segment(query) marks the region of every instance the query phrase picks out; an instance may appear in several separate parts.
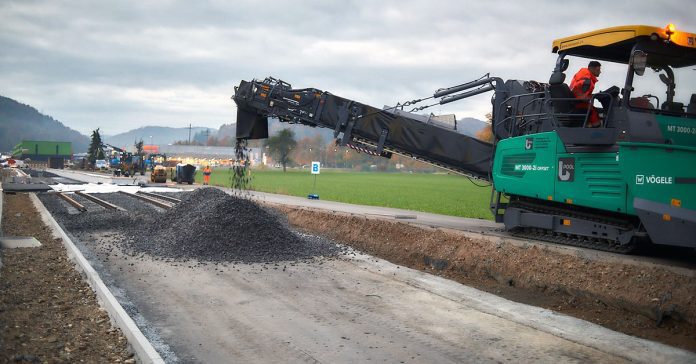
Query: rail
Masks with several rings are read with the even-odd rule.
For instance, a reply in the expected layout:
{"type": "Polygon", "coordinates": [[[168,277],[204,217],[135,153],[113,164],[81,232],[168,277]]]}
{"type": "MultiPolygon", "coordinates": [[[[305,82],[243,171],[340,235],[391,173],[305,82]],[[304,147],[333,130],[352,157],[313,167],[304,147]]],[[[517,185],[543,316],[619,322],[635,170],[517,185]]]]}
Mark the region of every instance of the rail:
{"type": "Polygon", "coordinates": [[[178,203],[182,200],[174,197],[162,195],[157,194],[143,191],[138,191],[137,193],[150,197],[155,198],[161,199],[166,201],[174,203],[178,203]]]}
{"type": "Polygon", "coordinates": [[[63,199],[78,210],[78,211],[83,212],[88,210],[81,204],[72,198],[61,192],[58,192],[57,195],[63,199]]]}
{"type": "Polygon", "coordinates": [[[81,191],[76,191],[75,193],[80,196],[85,198],[102,206],[109,209],[122,211],[126,211],[124,208],[120,207],[109,202],[98,198],[92,195],[85,193],[81,191]]]}
{"type": "Polygon", "coordinates": [[[173,206],[167,203],[165,203],[161,201],[135,193],[129,193],[124,191],[120,191],[118,192],[132,197],[137,198],[152,204],[158,207],[166,209],[173,207],[173,206]]]}

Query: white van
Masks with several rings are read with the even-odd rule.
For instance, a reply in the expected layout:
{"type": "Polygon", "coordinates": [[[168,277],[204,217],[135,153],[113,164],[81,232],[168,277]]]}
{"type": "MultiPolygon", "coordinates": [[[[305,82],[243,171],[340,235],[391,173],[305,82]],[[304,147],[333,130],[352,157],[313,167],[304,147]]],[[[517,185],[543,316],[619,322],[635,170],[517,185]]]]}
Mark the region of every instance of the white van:
{"type": "Polygon", "coordinates": [[[95,163],[95,169],[104,170],[108,169],[108,165],[107,161],[102,159],[103,160],[96,160],[95,163]]]}

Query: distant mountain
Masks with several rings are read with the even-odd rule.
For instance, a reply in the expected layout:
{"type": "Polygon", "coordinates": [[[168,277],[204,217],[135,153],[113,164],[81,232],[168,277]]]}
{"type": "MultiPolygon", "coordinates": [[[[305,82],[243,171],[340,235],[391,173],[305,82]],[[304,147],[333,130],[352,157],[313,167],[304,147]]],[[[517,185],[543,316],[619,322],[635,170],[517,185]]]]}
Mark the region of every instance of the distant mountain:
{"type": "MultiPolygon", "coordinates": [[[[111,136],[103,136],[104,142],[118,147],[124,148],[128,150],[132,149],[135,142],[142,139],[145,144],[165,145],[172,144],[177,141],[187,141],[189,138],[189,128],[179,128],[152,126],[147,126],[111,136]]],[[[211,137],[217,130],[201,127],[192,127],[190,130],[190,136],[193,141],[195,134],[210,130],[211,137]]]]}
{"type": "Polygon", "coordinates": [[[6,97],[0,96],[0,151],[8,152],[12,150],[14,146],[18,144],[23,140],[58,141],[72,142],[73,152],[75,153],[86,152],[90,141],[88,137],[66,126],[62,123],[49,116],[42,114],[32,107],[18,102],[12,99],[6,97]]]}
{"type": "MultiPolygon", "coordinates": [[[[142,139],[148,145],[152,135],[152,142],[157,145],[163,145],[172,144],[177,141],[185,141],[189,139],[189,128],[179,128],[148,126],[112,136],[102,136],[106,143],[131,150],[136,140],[142,139]]],[[[297,124],[282,123],[274,118],[269,118],[269,135],[272,136],[282,129],[289,128],[295,133],[295,139],[300,140],[304,138],[313,138],[317,135],[321,135],[326,144],[333,140],[333,129],[313,127],[297,124]]],[[[191,128],[191,141],[196,141],[205,144],[208,137],[215,138],[229,144],[216,144],[218,145],[233,146],[236,135],[236,123],[221,125],[219,129],[196,127],[191,128]]],[[[457,121],[457,131],[463,134],[473,136],[488,124],[483,121],[473,118],[465,118],[457,121]]]]}
{"type": "Polygon", "coordinates": [[[236,123],[231,123],[233,124],[225,124],[221,125],[219,129],[216,133],[216,137],[222,139],[222,138],[226,138],[235,139],[236,137],[236,123]]]}
{"type": "Polygon", "coordinates": [[[457,121],[457,129],[460,133],[471,136],[476,136],[476,133],[488,125],[486,122],[475,118],[464,118],[457,121]]]}

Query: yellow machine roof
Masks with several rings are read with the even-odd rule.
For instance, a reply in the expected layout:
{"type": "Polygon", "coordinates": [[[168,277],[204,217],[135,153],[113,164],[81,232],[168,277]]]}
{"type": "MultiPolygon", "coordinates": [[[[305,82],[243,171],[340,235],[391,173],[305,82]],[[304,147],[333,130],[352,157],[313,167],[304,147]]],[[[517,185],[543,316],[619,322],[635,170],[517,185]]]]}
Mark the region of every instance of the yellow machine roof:
{"type": "Polygon", "coordinates": [[[554,40],[552,46],[552,53],[564,52],[569,55],[605,60],[622,63],[628,63],[634,44],[641,43],[650,44],[652,49],[661,40],[660,52],[670,56],[671,65],[675,67],[682,67],[696,64],[696,34],[684,32],[677,29],[669,36],[666,28],[641,25],[628,25],[602,29],[554,40]]]}

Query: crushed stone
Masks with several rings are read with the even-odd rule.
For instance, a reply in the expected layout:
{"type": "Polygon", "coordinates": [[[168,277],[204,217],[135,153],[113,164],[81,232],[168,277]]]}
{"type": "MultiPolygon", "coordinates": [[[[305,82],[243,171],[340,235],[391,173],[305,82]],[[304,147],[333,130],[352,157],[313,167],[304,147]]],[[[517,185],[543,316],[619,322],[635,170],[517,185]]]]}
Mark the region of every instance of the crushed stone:
{"type": "Polygon", "coordinates": [[[285,261],[309,260],[318,257],[329,257],[339,255],[344,248],[326,239],[311,235],[300,234],[292,230],[283,214],[242,197],[229,195],[217,188],[200,188],[192,192],[178,194],[182,201],[167,211],[153,208],[145,202],[123,194],[94,194],[98,197],[125,208],[130,211],[94,210],[79,214],[71,213],[64,203],[55,195],[43,194],[39,197],[49,210],[67,230],[76,232],[91,232],[103,230],[120,231],[124,237],[122,242],[124,249],[134,256],[144,254],[157,258],[177,260],[193,260],[207,262],[263,263],[285,261]]]}

